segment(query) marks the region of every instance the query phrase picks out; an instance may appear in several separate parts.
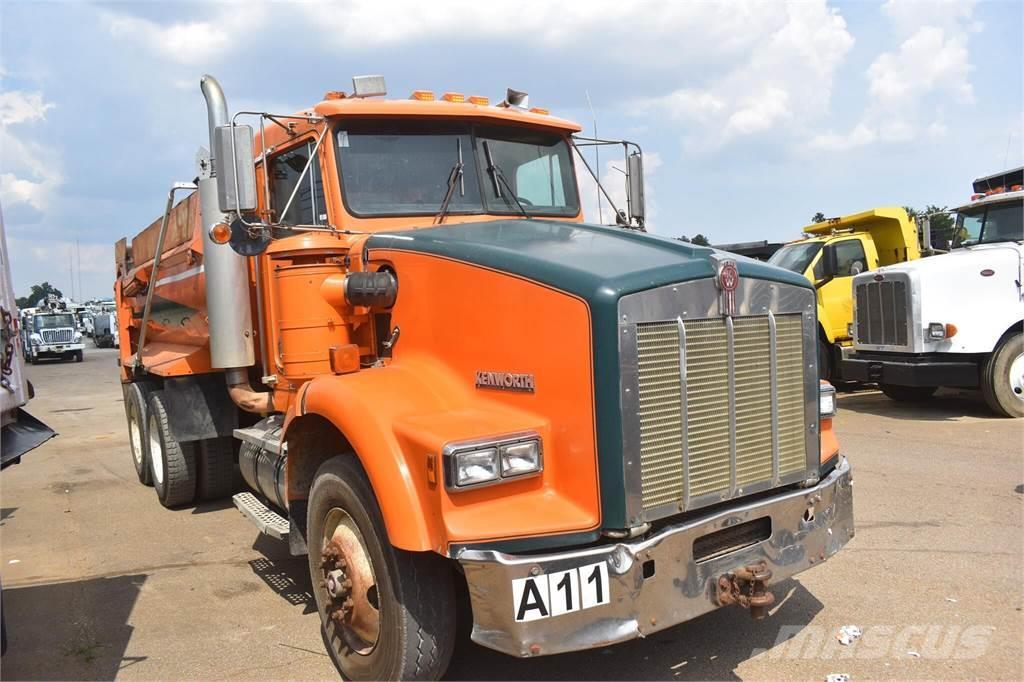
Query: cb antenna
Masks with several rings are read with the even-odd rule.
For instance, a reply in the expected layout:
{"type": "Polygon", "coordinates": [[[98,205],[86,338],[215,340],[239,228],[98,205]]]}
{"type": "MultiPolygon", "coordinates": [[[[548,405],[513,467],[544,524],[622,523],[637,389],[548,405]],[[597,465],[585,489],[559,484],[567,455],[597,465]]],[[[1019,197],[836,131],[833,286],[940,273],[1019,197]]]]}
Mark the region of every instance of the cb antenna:
{"type": "MultiPolygon", "coordinates": [[[[592,118],[593,135],[596,141],[599,137],[598,132],[596,115],[589,94],[589,90],[585,90],[585,95],[592,118]]],[[[595,143],[594,147],[595,157],[596,180],[599,185],[600,183],[601,170],[600,163],[599,151],[600,145],[595,143]]],[[[603,212],[600,187],[596,191],[597,197],[599,220],[600,224],[603,224],[603,212]]]]}

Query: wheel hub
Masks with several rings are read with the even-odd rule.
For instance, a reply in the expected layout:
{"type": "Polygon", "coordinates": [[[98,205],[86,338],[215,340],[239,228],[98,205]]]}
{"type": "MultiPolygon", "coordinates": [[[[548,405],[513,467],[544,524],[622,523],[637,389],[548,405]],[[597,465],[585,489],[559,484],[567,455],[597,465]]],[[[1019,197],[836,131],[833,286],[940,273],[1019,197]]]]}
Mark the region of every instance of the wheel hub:
{"type": "Polygon", "coordinates": [[[369,653],[376,644],[380,629],[380,618],[376,582],[363,539],[354,521],[345,511],[335,508],[330,511],[325,524],[321,565],[323,579],[320,585],[326,593],[325,616],[338,627],[347,644],[358,653],[369,653]]]}
{"type": "Polygon", "coordinates": [[[1024,401],[1024,353],[1015,358],[1010,366],[1009,373],[1009,382],[1011,390],[1018,400],[1024,401]]]}

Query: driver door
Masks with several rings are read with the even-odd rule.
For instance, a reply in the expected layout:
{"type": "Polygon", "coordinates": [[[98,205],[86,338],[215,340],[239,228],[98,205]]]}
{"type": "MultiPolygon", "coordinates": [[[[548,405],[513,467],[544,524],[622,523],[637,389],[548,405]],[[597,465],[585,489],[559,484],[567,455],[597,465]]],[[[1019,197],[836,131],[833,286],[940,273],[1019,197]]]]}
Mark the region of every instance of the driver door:
{"type": "MultiPolygon", "coordinates": [[[[868,269],[868,263],[863,244],[860,239],[846,239],[830,243],[826,248],[834,249],[836,258],[836,270],[834,278],[819,289],[822,304],[828,315],[828,320],[822,320],[822,325],[832,342],[849,339],[847,324],[853,321],[853,304],[852,277],[868,269]]],[[[823,261],[819,255],[819,264],[823,261]]]]}

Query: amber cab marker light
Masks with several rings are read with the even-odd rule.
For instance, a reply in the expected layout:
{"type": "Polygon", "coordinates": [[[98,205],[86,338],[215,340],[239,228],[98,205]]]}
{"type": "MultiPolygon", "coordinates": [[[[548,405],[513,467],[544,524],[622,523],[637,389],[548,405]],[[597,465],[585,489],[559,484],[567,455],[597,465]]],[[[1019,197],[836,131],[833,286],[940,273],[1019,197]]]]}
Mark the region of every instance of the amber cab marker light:
{"type": "Polygon", "coordinates": [[[472,104],[480,106],[489,106],[489,98],[484,96],[473,95],[473,96],[468,97],[467,101],[472,104]]]}
{"type": "Polygon", "coordinates": [[[442,100],[447,102],[454,103],[463,103],[467,100],[464,95],[460,93],[449,92],[445,92],[442,96],[442,100]]]}
{"type": "Polygon", "coordinates": [[[420,101],[435,101],[435,96],[434,92],[426,90],[416,90],[411,94],[410,99],[420,101]]]}
{"type": "Polygon", "coordinates": [[[543,115],[549,115],[550,111],[548,109],[539,107],[533,107],[528,110],[532,113],[543,115]]]}
{"type": "Polygon", "coordinates": [[[231,227],[225,223],[217,223],[211,227],[209,233],[212,241],[218,244],[225,244],[230,240],[231,234],[231,227]]]}

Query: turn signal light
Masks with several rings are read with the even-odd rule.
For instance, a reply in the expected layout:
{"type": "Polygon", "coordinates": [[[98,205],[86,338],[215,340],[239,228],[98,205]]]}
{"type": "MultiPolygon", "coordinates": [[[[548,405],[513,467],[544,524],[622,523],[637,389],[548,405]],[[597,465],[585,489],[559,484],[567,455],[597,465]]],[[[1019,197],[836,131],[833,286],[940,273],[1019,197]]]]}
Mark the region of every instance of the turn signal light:
{"type": "Polygon", "coordinates": [[[468,96],[468,102],[475,105],[482,106],[489,106],[489,98],[482,96],[468,96]]]}
{"type": "Polygon", "coordinates": [[[226,244],[230,240],[231,234],[231,229],[229,225],[223,222],[213,225],[210,229],[209,233],[212,241],[218,244],[226,244]]]}
{"type": "Polygon", "coordinates": [[[463,103],[467,100],[464,95],[460,93],[449,92],[445,92],[442,96],[442,100],[447,102],[456,103],[463,103]]]}
{"type": "Polygon", "coordinates": [[[416,90],[411,94],[410,99],[420,101],[435,101],[435,95],[432,91],[424,90],[416,90]]]}
{"type": "Polygon", "coordinates": [[[948,323],[929,323],[927,330],[928,338],[932,340],[940,340],[952,338],[958,331],[955,325],[948,323]]]}

